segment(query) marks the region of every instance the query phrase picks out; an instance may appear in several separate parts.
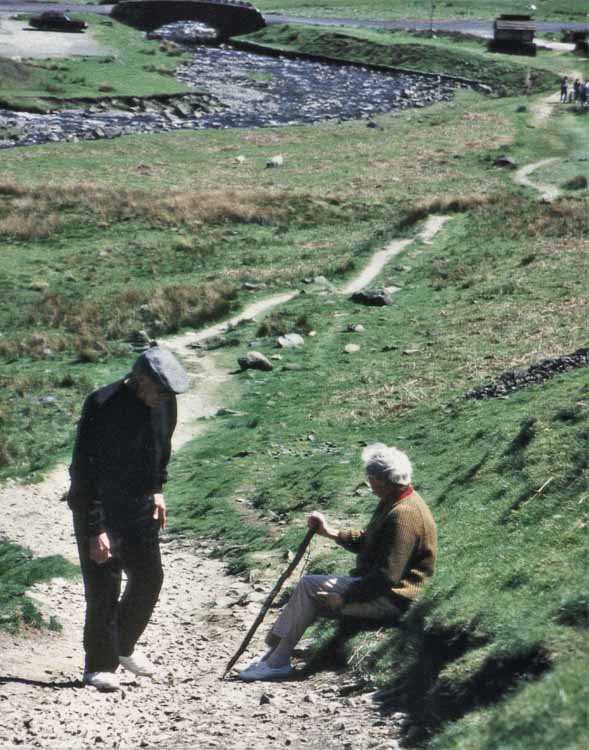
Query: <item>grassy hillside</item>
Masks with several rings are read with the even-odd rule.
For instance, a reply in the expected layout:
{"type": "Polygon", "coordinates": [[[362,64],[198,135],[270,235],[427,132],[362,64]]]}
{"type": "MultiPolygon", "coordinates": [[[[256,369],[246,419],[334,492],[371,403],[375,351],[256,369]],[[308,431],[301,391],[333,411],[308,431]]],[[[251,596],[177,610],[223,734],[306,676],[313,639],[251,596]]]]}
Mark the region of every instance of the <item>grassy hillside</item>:
{"type": "MultiPolygon", "coordinates": [[[[429,19],[432,11],[432,0],[322,0],[318,2],[311,0],[257,0],[256,5],[263,12],[288,13],[295,15],[376,19],[429,19]]],[[[448,2],[434,3],[434,19],[491,19],[502,13],[528,13],[530,4],[527,0],[463,0],[449,0],[448,2]]],[[[544,0],[536,4],[538,10],[533,14],[536,19],[573,20],[582,22],[586,20],[587,8],[585,3],[580,0],[544,0]]]]}
{"type": "MultiPolygon", "coordinates": [[[[513,186],[511,174],[493,166],[495,155],[506,152],[521,163],[557,155],[568,173],[587,173],[585,133],[572,107],[542,128],[530,127],[529,112],[517,112],[521,99],[496,100],[464,92],[451,104],[377,119],[383,129],[367,129],[365,123],[233,132],[174,133],[81,144],[58,144],[3,152],[0,192],[0,285],[0,358],[3,477],[44,469],[67,449],[84,392],[126,370],[133,356],[126,340],[136,327],[157,335],[223,316],[252,298],[243,281],[265,282],[266,292],[295,287],[306,292],[270,317],[234,331],[217,355],[231,368],[250,342],[272,356],[277,333],[315,330],[302,350],[282,352],[273,372],[236,375],[241,415],[212,419],[206,437],[175,456],[168,493],[174,530],[215,538],[218,552],[234,572],[255,570],[269,580],[302,537],[306,511],[321,507],[334,521],[362,525],[373,506],[360,469],[359,450],[366,441],[383,440],[405,449],[414,460],[416,485],[431,506],[440,530],[440,559],[433,585],[397,630],[333,639],[334,626],[323,629],[317,659],[335,655],[387,691],[388,706],[405,708],[420,725],[405,742],[426,748],[580,749],[585,742],[587,597],[580,574],[586,553],[588,398],[586,370],[573,371],[499,399],[468,401],[463,394],[503,372],[586,346],[589,191],[569,189],[554,205],[540,204],[535,193],[513,186]],[[415,243],[383,272],[377,286],[401,286],[389,308],[366,308],[305,281],[321,273],[336,285],[359,269],[371,251],[395,236],[414,236],[430,211],[453,217],[431,244],[415,243]],[[282,169],[264,170],[266,158],[281,152],[286,160],[282,169]],[[364,333],[347,333],[347,323],[362,323],[364,333]],[[343,350],[352,341],[361,347],[354,355],[343,350]]],[[[316,540],[309,571],[347,571],[352,558],[316,540]]],[[[14,623],[23,588],[4,598],[2,618],[14,623]]]]}
{"type": "Polygon", "coordinates": [[[143,96],[187,92],[189,88],[175,79],[173,73],[183,56],[173,45],[163,44],[155,40],[146,40],[143,33],[115,21],[100,20],[96,15],[79,15],[89,23],[89,30],[105,48],[105,56],[64,59],[37,60],[19,63],[0,57],[0,107],[44,111],[65,99],[128,96],[143,96]]]}

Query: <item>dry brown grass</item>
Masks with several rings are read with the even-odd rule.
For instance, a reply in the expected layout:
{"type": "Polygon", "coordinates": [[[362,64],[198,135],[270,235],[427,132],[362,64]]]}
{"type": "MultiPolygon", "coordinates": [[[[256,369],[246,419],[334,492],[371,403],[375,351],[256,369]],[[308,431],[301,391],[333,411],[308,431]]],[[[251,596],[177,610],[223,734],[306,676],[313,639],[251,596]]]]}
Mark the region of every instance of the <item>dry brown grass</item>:
{"type": "Polygon", "coordinates": [[[107,352],[109,341],[122,339],[129,336],[134,329],[145,328],[153,335],[174,332],[185,326],[200,327],[205,323],[219,318],[229,313],[236,293],[235,287],[227,282],[215,281],[196,287],[185,285],[160,286],[152,290],[126,289],[98,302],[73,300],[64,294],[47,293],[31,314],[29,321],[30,325],[61,329],[74,336],[74,347],[84,361],[93,361],[107,352]]]}
{"type": "Polygon", "coordinates": [[[62,224],[64,215],[83,211],[94,215],[97,221],[107,223],[136,219],[142,219],[153,225],[197,227],[204,224],[241,223],[269,224],[283,221],[295,215],[308,216],[314,213],[335,210],[338,201],[329,202],[302,194],[292,194],[282,190],[246,189],[188,190],[160,193],[136,190],[119,190],[88,184],[62,186],[50,185],[32,188],[13,182],[0,183],[0,235],[22,240],[46,238],[62,224]]]}
{"type": "Polygon", "coordinates": [[[49,237],[61,227],[62,223],[60,218],[56,213],[48,212],[43,215],[39,215],[31,205],[24,207],[15,207],[15,211],[0,219],[0,236],[10,237],[20,241],[31,240],[45,239],[49,237]]]}

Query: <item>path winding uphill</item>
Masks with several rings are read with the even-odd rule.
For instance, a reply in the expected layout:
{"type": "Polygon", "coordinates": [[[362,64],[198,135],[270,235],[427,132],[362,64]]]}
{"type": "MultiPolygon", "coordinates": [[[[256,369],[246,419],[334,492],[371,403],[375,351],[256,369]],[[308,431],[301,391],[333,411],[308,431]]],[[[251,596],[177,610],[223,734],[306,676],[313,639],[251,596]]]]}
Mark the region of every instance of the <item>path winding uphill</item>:
{"type": "MultiPolygon", "coordinates": [[[[38,587],[33,594],[46,617],[56,615],[64,626],[61,633],[0,634],[3,670],[0,680],[0,747],[42,747],[50,750],[97,747],[179,747],[272,748],[288,745],[327,749],[351,743],[351,747],[397,748],[394,721],[382,726],[368,696],[341,698],[342,680],[355,678],[350,674],[336,678],[328,671],[286,683],[246,685],[234,679],[219,681],[225,665],[257,613],[269,587],[226,576],[222,563],[210,557],[211,545],[193,539],[164,536],[162,545],[166,578],[162,596],[141,647],[161,667],[157,682],[124,674],[121,693],[101,694],[79,683],[82,654],[80,640],[84,606],[81,581],[57,579],[38,587]]],[[[41,483],[33,485],[6,484],[0,492],[0,535],[30,548],[36,556],[59,554],[75,562],[76,554],[68,508],[61,498],[67,486],[67,472],[62,465],[41,483]]],[[[199,417],[212,415],[222,406],[227,406],[228,371],[218,365],[215,354],[196,352],[191,346],[220,333],[227,324],[259,315],[291,299],[297,292],[287,292],[259,301],[243,310],[239,317],[204,330],[167,339],[165,343],[183,359],[195,385],[179,402],[180,421],[174,443],[175,451],[203,432],[199,417]]],[[[375,256],[360,275],[340,290],[347,294],[372,282],[387,261],[411,244],[412,240],[395,241],[375,256]]],[[[428,244],[447,219],[432,216],[416,239],[428,244]]],[[[253,645],[252,654],[262,649],[262,628],[253,645]]]]}

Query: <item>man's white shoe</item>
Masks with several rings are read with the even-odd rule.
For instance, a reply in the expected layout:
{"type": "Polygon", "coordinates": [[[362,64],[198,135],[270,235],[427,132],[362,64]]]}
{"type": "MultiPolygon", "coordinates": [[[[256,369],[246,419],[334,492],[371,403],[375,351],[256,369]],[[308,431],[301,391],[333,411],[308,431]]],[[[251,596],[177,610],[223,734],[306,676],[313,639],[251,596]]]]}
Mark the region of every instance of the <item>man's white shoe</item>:
{"type": "Polygon", "coordinates": [[[294,673],[294,668],[289,664],[279,667],[270,667],[266,661],[261,661],[250,665],[238,675],[241,680],[248,681],[267,681],[279,679],[287,677],[294,673]]]}
{"type": "Polygon", "coordinates": [[[119,656],[119,662],[122,667],[136,675],[141,676],[153,677],[156,673],[157,669],[147,658],[139,654],[134,654],[129,656],[119,656]]]}
{"type": "Polygon", "coordinates": [[[85,685],[91,686],[101,691],[115,691],[120,689],[120,682],[119,677],[117,674],[110,672],[84,672],[83,681],[85,685]]]}

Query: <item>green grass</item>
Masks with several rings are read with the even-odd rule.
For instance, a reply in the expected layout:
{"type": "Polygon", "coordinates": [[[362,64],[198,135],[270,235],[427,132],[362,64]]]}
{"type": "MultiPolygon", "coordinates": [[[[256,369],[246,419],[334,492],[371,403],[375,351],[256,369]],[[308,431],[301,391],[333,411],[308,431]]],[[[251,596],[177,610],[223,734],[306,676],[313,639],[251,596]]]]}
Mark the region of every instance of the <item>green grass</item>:
{"type": "MultiPolygon", "coordinates": [[[[125,373],[133,356],[123,340],[134,326],[159,332],[203,323],[207,316],[189,291],[212,295],[212,316],[225,316],[223,289],[232,308],[252,299],[240,288],[244,280],[265,280],[270,291],[302,287],[307,292],[265,320],[240,327],[216,356],[231,369],[250,343],[272,356],[277,332],[315,329],[302,350],[284,352],[273,373],[249,372],[233,376],[241,414],[208,421],[207,435],[174,456],[168,493],[173,531],[209,536],[233,573],[256,568],[270,582],[287,549],[294,549],[303,536],[306,512],[320,507],[336,522],[363,525],[375,502],[362,482],[359,452],[364,441],[383,440],[405,449],[414,461],[416,486],[431,506],[440,530],[440,562],[433,584],[397,631],[332,638],[333,626],[322,631],[322,650],[345,656],[420,724],[408,742],[423,748],[538,750],[584,746],[586,593],[580,576],[586,557],[588,398],[586,370],[567,373],[502,399],[478,402],[462,400],[463,393],[503,372],[586,346],[588,201],[586,191],[574,192],[552,205],[540,204],[533,192],[514,187],[510,174],[492,166],[497,153],[508,153],[522,164],[549,156],[572,159],[587,146],[579,119],[568,110],[542,127],[530,127],[529,112],[517,113],[522,97],[498,100],[463,92],[452,104],[377,118],[384,130],[368,130],[364,123],[237,132],[175,133],[82,144],[59,144],[4,152],[1,171],[0,224],[4,242],[0,270],[5,302],[0,304],[4,475],[24,473],[64,454],[75,413],[88,389],[125,373]],[[415,242],[374,284],[402,286],[390,308],[363,308],[334,293],[320,294],[302,280],[324,272],[335,284],[359,269],[369,253],[392,237],[417,233],[420,220],[431,211],[450,212],[452,219],[430,245],[415,242]],[[283,169],[264,170],[265,159],[280,152],[286,157],[283,169]],[[24,418],[30,429],[29,443],[18,453],[24,418]],[[349,321],[364,324],[363,334],[345,333],[349,321]],[[351,340],[361,345],[355,356],[342,351],[351,340]],[[41,395],[53,395],[55,407],[40,404],[41,395]],[[301,370],[281,370],[288,363],[300,364],[301,370]],[[36,234],[39,223],[52,231],[36,234]]],[[[316,539],[309,571],[346,572],[352,563],[350,556],[316,539]]]]}
{"type": "MultiPolygon", "coordinates": [[[[404,18],[429,20],[432,6],[430,0],[325,0],[318,2],[311,0],[258,0],[257,6],[262,12],[289,13],[296,15],[376,19],[395,19],[404,18]]],[[[502,13],[528,13],[530,3],[525,0],[495,0],[491,2],[484,0],[448,0],[448,2],[435,2],[434,19],[492,19],[502,13]]],[[[544,0],[536,4],[538,9],[533,16],[538,19],[573,20],[582,22],[586,20],[587,10],[586,2],[579,0],[544,0]]]]}
{"type": "Polygon", "coordinates": [[[17,108],[42,111],[59,105],[60,101],[79,98],[122,97],[182,93],[192,90],[169,74],[185,59],[185,55],[170,54],[172,48],[154,40],[147,40],[143,33],[115,21],[105,21],[92,14],[78,15],[89,23],[89,31],[106,50],[103,56],[64,59],[34,60],[18,63],[5,59],[0,59],[0,103],[7,108],[17,108]]]}
{"type": "Polygon", "coordinates": [[[47,626],[51,629],[59,629],[59,623],[53,618],[46,622],[32,600],[26,596],[26,590],[36,584],[58,576],[71,576],[77,574],[77,568],[59,556],[55,556],[33,559],[28,551],[14,544],[3,542],[0,545],[0,627],[13,631],[19,630],[24,626],[38,627],[47,626]]]}
{"type": "Polygon", "coordinates": [[[555,55],[551,52],[536,59],[487,53],[484,43],[469,38],[465,39],[453,35],[432,39],[419,35],[391,31],[342,28],[327,30],[321,27],[288,25],[271,26],[242,38],[273,49],[324,55],[337,59],[352,60],[356,62],[458,77],[474,80],[490,85],[499,94],[504,96],[523,93],[528,79],[531,93],[557,87],[558,80],[555,74],[543,67],[544,60],[550,66],[555,55]]]}

